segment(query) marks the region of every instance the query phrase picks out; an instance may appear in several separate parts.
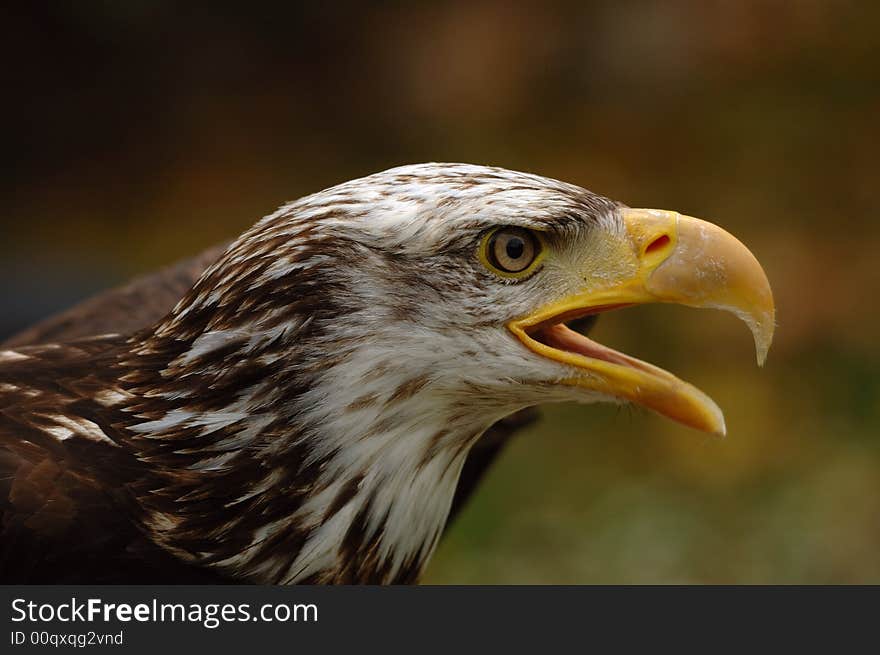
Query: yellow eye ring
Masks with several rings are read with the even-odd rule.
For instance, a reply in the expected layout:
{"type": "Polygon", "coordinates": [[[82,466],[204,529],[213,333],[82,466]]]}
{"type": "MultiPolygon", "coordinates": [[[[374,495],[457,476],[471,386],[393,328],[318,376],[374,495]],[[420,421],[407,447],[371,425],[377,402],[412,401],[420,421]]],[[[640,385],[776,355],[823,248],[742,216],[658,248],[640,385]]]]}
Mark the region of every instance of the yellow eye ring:
{"type": "Polygon", "coordinates": [[[483,237],[479,249],[478,256],[483,265],[495,274],[508,279],[524,279],[534,273],[540,265],[546,253],[545,245],[540,233],[520,227],[500,227],[492,230],[483,237]]]}

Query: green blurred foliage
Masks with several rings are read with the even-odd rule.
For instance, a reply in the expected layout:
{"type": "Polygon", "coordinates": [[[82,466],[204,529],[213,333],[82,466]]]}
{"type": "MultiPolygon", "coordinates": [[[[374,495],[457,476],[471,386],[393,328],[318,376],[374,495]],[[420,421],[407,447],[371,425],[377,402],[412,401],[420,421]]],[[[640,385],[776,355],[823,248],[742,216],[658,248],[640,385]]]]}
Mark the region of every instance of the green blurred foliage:
{"type": "Polygon", "coordinates": [[[670,369],[710,393],[726,412],[729,437],[715,440],[635,409],[591,406],[546,407],[543,421],[515,440],[439,550],[426,575],[429,583],[880,582],[880,355],[877,338],[880,231],[876,208],[880,135],[880,3],[817,0],[718,2],[455,2],[215,7],[200,13],[169,2],[55,4],[43,14],[25,4],[5,8],[6,120],[2,270],[22,316],[49,289],[90,270],[93,280],[72,289],[64,302],[187,255],[234,235],[285,200],[392,165],[429,160],[489,163],[561,178],[633,205],[674,209],[720,223],[747,243],[766,267],[778,301],[778,335],[765,369],[756,368],[747,330],[732,317],[669,307],[642,307],[604,316],[594,334],[602,341],[670,369]]]}

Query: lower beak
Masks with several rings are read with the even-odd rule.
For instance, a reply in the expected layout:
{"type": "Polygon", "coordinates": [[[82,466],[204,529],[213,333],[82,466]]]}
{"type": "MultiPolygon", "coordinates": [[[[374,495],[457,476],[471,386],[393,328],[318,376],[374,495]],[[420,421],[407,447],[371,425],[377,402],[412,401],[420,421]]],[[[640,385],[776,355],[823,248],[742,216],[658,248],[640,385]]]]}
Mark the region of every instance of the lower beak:
{"type": "Polygon", "coordinates": [[[723,435],[726,430],[722,412],[706,394],[664,370],[601,345],[566,327],[565,321],[625,306],[654,302],[676,303],[694,307],[718,308],[732,312],[744,321],[753,333],[759,365],[763,364],[773,336],[775,311],[771,289],[763,269],[749,250],[733,236],[716,225],[666,210],[620,209],[625,231],[604,237],[612,242],[602,251],[610,253],[607,270],[619,272],[601,276],[601,282],[545,307],[526,317],[512,321],[508,327],[527,347],[538,354],[566,365],[571,373],[561,383],[585,388],[602,395],[633,402],[694,428],[723,435]]]}

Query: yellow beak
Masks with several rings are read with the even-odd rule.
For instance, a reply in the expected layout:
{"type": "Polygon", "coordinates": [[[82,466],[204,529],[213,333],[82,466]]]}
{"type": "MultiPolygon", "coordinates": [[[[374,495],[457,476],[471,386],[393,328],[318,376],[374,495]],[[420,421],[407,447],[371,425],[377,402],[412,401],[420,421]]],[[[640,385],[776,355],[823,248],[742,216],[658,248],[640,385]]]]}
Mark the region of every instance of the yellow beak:
{"type": "Polygon", "coordinates": [[[706,394],[662,369],[606,347],[564,326],[565,320],[635,304],[662,302],[729,310],[743,320],[753,332],[759,366],[763,364],[774,334],[775,310],[770,285],[759,262],[743,244],[719,226],[668,210],[620,209],[625,230],[618,234],[606,233],[586,264],[594,271],[601,263],[602,275],[584,273],[585,288],[508,324],[509,329],[532,351],[572,367],[571,375],[561,383],[588,389],[600,394],[633,402],[694,428],[722,435],[726,430],[722,412],[706,394]]]}

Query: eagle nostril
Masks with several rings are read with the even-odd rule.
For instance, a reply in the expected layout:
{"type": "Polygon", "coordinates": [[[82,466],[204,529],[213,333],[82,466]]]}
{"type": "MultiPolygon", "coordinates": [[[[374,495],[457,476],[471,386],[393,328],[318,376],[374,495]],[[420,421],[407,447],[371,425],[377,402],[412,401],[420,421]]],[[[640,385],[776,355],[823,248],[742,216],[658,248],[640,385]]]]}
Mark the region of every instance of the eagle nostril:
{"type": "Polygon", "coordinates": [[[645,255],[651,254],[660,250],[664,248],[671,240],[669,236],[664,234],[656,238],[650,243],[647,246],[644,251],[645,255]]]}

